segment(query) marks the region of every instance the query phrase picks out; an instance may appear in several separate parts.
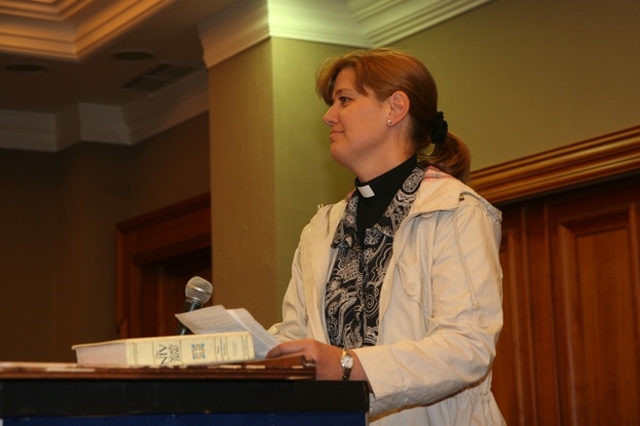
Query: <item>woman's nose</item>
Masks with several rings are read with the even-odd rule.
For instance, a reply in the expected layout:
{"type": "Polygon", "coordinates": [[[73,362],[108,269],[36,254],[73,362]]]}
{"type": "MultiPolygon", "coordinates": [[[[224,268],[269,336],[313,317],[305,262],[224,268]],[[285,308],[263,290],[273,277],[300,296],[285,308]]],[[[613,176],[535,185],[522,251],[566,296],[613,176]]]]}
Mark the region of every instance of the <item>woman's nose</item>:
{"type": "Polygon", "coordinates": [[[334,109],[332,105],[327,111],[323,117],[323,121],[326,125],[331,126],[337,123],[338,119],[337,120],[337,115],[334,111],[334,109]]]}

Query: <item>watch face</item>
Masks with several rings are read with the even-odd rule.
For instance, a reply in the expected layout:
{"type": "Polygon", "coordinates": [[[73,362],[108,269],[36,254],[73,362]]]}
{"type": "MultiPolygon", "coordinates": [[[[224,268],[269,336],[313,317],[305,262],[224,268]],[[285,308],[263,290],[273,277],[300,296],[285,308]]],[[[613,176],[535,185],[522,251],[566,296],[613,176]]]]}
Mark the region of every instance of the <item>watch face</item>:
{"type": "Polygon", "coordinates": [[[346,365],[348,368],[352,368],[354,363],[353,360],[353,358],[349,355],[348,355],[345,361],[346,365]]]}
{"type": "Polygon", "coordinates": [[[341,366],[343,371],[342,379],[345,380],[349,380],[351,370],[354,364],[354,360],[352,356],[348,353],[346,349],[343,349],[342,355],[340,359],[341,366]]]}
{"type": "Polygon", "coordinates": [[[349,369],[353,367],[353,359],[351,355],[347,353],[345,353],[342,359],[342,361],[343,367],[349,369]]]}

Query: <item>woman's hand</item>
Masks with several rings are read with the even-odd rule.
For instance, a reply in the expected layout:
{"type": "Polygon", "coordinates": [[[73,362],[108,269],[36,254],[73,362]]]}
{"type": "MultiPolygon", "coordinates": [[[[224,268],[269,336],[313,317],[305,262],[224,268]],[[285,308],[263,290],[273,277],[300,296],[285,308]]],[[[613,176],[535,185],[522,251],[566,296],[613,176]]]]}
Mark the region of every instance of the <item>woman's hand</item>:
{"type": "MultiPolygon", "coordinates": [[[[340,360],[342,353],[342,349],[335,346],[328,345],[312,339],[303,339],[282,343],[274,348],[267,354],[266,358],[274,358],[284,356],[300,355],[306,359],[315,363],[317,380],[342,380],[343,373],[340,360]]],[[[354,359],[354,365],[351,375],[351,380],[366,380],[366,376],[354,352],[350,350],[350,353],[354,359]]]]}

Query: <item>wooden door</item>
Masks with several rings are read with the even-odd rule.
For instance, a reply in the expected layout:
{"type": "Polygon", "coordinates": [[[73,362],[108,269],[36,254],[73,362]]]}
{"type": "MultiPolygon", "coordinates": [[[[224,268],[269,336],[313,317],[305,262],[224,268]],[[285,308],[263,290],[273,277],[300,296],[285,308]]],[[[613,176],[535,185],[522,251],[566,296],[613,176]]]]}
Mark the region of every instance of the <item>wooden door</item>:
{"type": "Polygon", "coordinates": [[[505,324],[498,346],[498,354],[494,367],[494,392],[508,424],[560,424],[565,425],[640,424],[639,411],[634,408],[640,398],[640,178],[634,177],[585,187],[502,207],[504,214],[503,240],[501,255],[504,277],[503,281],[505,324]]]}
{"type": "Polygon", "coordinates": [[[596,188],[586,188],[548,204],[547,211],[551,273],[555,337],[558,354],[558,399],[562,424],[581,425],[640,425],[640,411],[637,406],[640,399],[640,246],[640,177],[636,177],[609,183],[596,188]]]}
{"type": "Polygon", "coordinates": [[[503,271],[503,299],[504,325],[498,342],[497,353],[493,368],[493,383],[492,390],[504,417],[509,425],[517,425],[536,424],[526,421],[536,417],[535,393],[533,371],[533,339],[530,306],[531,297],[528,270],[528,241],[526,231],[527,218],[526,210],[516,208],[510,211],[503,211],[503,235],[500,253],[500,259],[503,271]]]}
{"type": "MultiPolygon", "coordinates": [[[[116,291],[117,325],[120,338],[157,336],[174,334],[178,325],[175,313],[182,312],[185,299],[185,286],[190,278],[197,275],[211,282],[211,218],[209,193],[127,221],[117,225],[117,287],[116,291]]],[[[211,305],[214,297],[206,304],[211,305]]]]}
{"type": "Polygon", "coordinates": [[[477,189],[503,211],[503,239],[500,253],[503,270],[503,302],[505,323],[499,342],[493,370],[493,391],[508,425],[640,425],[640,411],[636,408],[640,393],[640,127],[565,148],[563,152],[547,153],[479,173],[477,189]]]}

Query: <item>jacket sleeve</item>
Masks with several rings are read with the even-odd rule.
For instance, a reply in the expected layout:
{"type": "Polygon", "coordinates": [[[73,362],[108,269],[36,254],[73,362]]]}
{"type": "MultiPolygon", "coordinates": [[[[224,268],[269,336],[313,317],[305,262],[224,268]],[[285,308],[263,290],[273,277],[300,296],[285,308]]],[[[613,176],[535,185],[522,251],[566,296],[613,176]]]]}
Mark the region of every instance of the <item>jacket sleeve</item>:
{"type": "MultiPolygon", "coordinates": [[[[372,414],[404,407],[429,404],[464,391],[488,392],[489,384],[480,386],[489,374],[503,320],[501,287],[502,275],[499,260],[500,228],[500,215],[492,217],[480,200],[471,195],[464,196],[456,209],[438,212],[423,221],[436,220],[435,226],[415,229],[433,231],[433,237],[419,235],[413,239],[419,247],[404,247],[403,250],[416,250],[420,259],[420,282],[429,296],[429,305],[421,308],[424,313],[425,337],[415,340],[407,339],[385,344],[382,336],[383,343],[376,346],[354,349],[365,370],[372,389],[372,414]]],[[[393,286],[403,285],[396,281],[402,276],[395,271],[393,286]]]]}
{"type": "Polygon", "coordinates": [[[284,297],[282,307],[283,321],[274,325],[268,330],[281,342],[295,339],[312,338],[326,343],[327,337],[324,328],[323,313],[321,307],[321,298],[323,294],[327,271],[330,265],[332,253],[331,242],[337,225],[342,215],[347,202],[343,201],[335,204],[320,207],[314,216],[301,232],[299,244],[295,252],[292,264],[291,279],[284,297]]]}
{"type": "Polygon", "coordinates": [[[274,325],[268,330],[279,342],[283,342],[292,340],[303,339],[307,337],[307,313],[302,283],[302,275],[300,261],[300,247],[295,252],[292,267],[292,275],[283,300],[282,307],[282,321],[274,325]]]}

